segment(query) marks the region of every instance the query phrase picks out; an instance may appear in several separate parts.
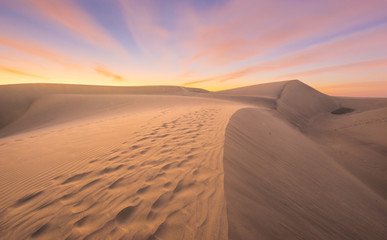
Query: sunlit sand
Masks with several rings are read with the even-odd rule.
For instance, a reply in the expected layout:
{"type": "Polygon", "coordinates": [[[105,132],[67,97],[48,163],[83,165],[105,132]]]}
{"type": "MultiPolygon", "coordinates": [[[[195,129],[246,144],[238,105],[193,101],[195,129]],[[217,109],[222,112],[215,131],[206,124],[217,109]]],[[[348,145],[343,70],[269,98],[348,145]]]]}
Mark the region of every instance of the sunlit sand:
{"type": "Polygon", "coordinates": [[[387,161],[387,99],[332,97],[321,93],[298,80],[264,84],[217,92],[213,92],[192,88],[155,86],[149,87],[106,87],[48,84],[3,85],[0,89],[0,239],[280,239],[384,239],[387,235],[387,161]]]}

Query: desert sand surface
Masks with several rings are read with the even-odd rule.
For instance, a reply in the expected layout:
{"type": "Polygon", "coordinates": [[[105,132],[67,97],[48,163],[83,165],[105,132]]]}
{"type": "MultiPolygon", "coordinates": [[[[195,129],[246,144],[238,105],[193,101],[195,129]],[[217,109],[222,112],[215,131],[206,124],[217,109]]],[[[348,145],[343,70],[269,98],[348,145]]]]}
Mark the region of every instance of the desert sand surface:
{"type": "Polygon", "coordinates": [[[326,239],[385,239],[387,232],[387,99],[348,98],[327,96],[297,80],[292,80],[214,92],[191,88],[167,86],[135,87],[106,87],[51,84],[0,85],[0,239],[326,239]]]}

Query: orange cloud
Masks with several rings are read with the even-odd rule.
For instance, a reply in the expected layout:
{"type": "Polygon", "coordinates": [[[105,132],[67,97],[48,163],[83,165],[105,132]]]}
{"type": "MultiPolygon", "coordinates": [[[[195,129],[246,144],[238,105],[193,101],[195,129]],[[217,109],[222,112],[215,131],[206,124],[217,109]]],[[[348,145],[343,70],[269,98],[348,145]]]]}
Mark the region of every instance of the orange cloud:
{"type": "Polygon", "coordinates": [[[115,74],[105,68],[101,66],[98,66],[93,69],[98,73],[107,77],[112,78],[117,81],[122,81],[125,79],[122,76],[115,74]]]}
{"type": "Polygon", "coordinates": [[[199,80],[187,82],[182,84],[184,86],[194,85],[195,84],[209,82],[213,81],[217,81],[222,82],[231,80],[239,78],[249,74],[249,73],[253,71],[254,70],[250,68],[246,68],[239,71],[236,71],[231,73],[220,75],[214,77],[201,79],[199,80]]]}
{"type": "Polygon", "coordinates": [[[4,67],[0,67],[0,70],[6,72],[14,74],[16,74],[29,77],[44,79],[45,79],[47,78],[39,75],[37,75],[21,71],[10,68],[4,67]]]}
{"type": "Polygon", "coordinates": [[[317,89],[327,94],[335,96],[351,96],[362,97],[360,96],[369,97],[387,97],[387,81],[369,81],[365,82],[351,82],[335,84],[325,85],[318,86],[317,89]]]}

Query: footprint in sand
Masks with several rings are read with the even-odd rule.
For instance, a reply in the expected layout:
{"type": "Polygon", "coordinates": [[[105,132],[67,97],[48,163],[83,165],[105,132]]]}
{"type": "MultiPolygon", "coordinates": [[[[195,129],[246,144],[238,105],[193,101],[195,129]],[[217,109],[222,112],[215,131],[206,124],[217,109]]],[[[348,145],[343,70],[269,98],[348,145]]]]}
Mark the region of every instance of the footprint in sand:
{"type": "Polygon", "coordinates": [[[33,199],[37,197],[43,193],[43,191],[38,191],[40,192],[33,193],[21,198],[18,200],[16,202],[14,206],[17,207],[18,207],[25,204],[33,199]]]}
{"type": "Polygon", "coordinates": [[[127,222],[131,217],[137,208],[140,204],[139,204],[135,206],[129,206],[123,209],[116,215],[115,220],[117,220],[117,222],[122,223],[120,224],[127,222]]]}
{"type": "Polygon", "coordinates": [[[33,233],[32,232],[31,238],[34,238],[39,237],[48,231],[48,229],[50,225],[47,223],[45,224],[39,228],[33,233]]]}
{"type": "Polygon", "coordinates": [[[83,172],[85,173],[77,174],[65,180],[62,184],[65,184],[77,181],[82,179],[86,176],[90,174],[92,172],[83,172]]]}

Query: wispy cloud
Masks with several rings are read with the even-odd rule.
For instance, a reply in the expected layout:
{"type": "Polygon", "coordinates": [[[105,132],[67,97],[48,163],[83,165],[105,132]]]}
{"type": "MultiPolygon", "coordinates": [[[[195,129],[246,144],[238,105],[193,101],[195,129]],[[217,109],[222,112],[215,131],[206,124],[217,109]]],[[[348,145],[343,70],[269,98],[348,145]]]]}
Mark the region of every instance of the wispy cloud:
{"type": "Polygon", "coordinates": [[[153,4],[152,6],[152,1],[146,0],[139,1],[135,0],[120,0],[122,7],[123,13],[126,20],[126,23],[130,31],[138,46],[140,47],[141,51],[150,57],[161,55],[162,57],[166,57],[169,53],[167,45],[167,42],[170,36],[170,34],[168,30],[160,26],[158,18],[158,13],[153,4]]]}
{"type": "MultiPolygon", "coordinates": [[[[344,65],[347,67],[330,67],[330,71],[337,70],[350,70],[351,67],[356,68],[357,66],[347,61],[355,61],[359,58],[369,58],[370,53],[383,55],[387,54],[387,50],[384,50],[385,41],[383,40],[387,38],[387,28],[375,28],[377,29],[368,30],[319,44],[314,45],[297,52],[291,53],[275,59],[267,61],[259,62],[232,72],[215,76],[208,78],[193,80],[184,84],[185,85],[190,85],[214,81],[222,82],[231,80],[254,74],[259,74],[282,71],[283,70],[290,70],[311,65],[308,67],[318,64],[334,63],[341,59],[341,63],[335,65],[344,65]],[[347,63],[343,64],[343,57],[347,63]]],[[[289,75],[278,75],[281,77],[287,78],[297,76],[297,73],[289,75]]],[[[365,62],[380,63],[379,59],[374,60],[372,59],[365,62]]],[[[310,74],[316,70],[312,70],[311,69],[310,74]]]]}
{"type": "Polygon", "coordinates": [[[213,9],[208,12],[195,12],[191,14],[191,27],[187,27],[191,33],[187,42],[188,47],[193,49],[194,53],[185,61],[186,65],[201,61],[205,64],[229,64],[239,61],[258,57],[268,53],[276,52],[279,48],[294,45],[304,46],[310,41],[316,41],[339,34],[370,22],[385,18],[384,10],[387,6],[387,2],[380,0],[373,0],[372,3],[358,0],[352,1],[340,1],[328,0],[321,4],[306,1],[301,4],[297,4],[297,9],[294,9],[294,3],[290,1],[281,2],[269,0],[258,1],[250,0],[231,0],[224,7],[213,9]]]}
{"type": "Polygon", "coordinates": [[[254,72],[254,69],[252,68],[246,68],[241,70],[225,74],[219,75],[214,77],[197,80],[184,83],[183,82],[183,86],[187,86],[203,83],[214,81],[222,82],[231,80],[239,78],[254,72]]]}
{"type": "Polygon", "coordinates": [[[387,97],[387,80],[383,81],[374,81],[352,82],[340,83],[325,85],[318,86],[317,88],[321,91],[330,95],[340,96],[373,97],[387,97]]]}
{"type": "Polygon", "coordinates": [[[357,72],[371,69],[380,68],[386,68],[387,66],[387,59],[375,59],[373,60],[363,61],[350,63],[346,64],[331,66],[320,68],[313,69],[306,71],[291,73],[292,74],[280,75],[275,78],[277,79],[298,78],[312,76],[329,73],[348,72],[357,72]]]}
{"type": "Polygon", "coordinates": [[[23,71],[17,70],[11,68],[3,67],[0,66],[0,70],[6,72],[10,73],[24,76],[29,77],[37,78],[42,79],[46,79],[48,78],[39,75],[28,73],[23,71]]]}
{"type": "Polygon", "coordinates": [[[79,69],[82,67],[74,62],[74,60],[67,56],[45,46],[41,45],[37,43],[32,43],[31,41],[14,38],[6,37],[0,35],[0,45],[3,45],[12,48],[21,52],[27,53],[56,63],[70,68],[75,68],[79,69]]]}
{"type": "Polygon", "coordinates": [[[111,78],[115,80],[116,81],[120,81],[118,82],[124,81],[124,79],[121,75],[115,74],[110,71],[106,68],[102,66],[96,66],[94,69],[96,72],[100,74],[109,78],[111,78]]]}
{"type": "Polygon", "coordinates": [[[52,0],[48,1],[44,0],[27,0],[35,6],[38,11],[42,13],[47,17],[56,22],[61,24],[69,29],[74,33],[85,40],[89,43],[93,45],[101,46],[110,49],[117,53],[120,52],[125,51],[123,47],[113,38],[109,35],[107,31],[94,21],[92,17],[85,11],[75,2],[72,0],[52,0]]]}

